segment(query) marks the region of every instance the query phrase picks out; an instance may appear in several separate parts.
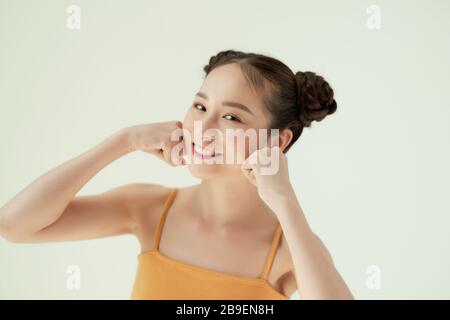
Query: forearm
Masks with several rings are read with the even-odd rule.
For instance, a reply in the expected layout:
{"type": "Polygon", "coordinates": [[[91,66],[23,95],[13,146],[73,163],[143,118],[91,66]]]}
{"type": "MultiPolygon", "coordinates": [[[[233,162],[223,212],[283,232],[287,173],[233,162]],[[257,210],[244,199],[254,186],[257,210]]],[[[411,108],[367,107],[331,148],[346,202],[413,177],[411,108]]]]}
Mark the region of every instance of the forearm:
{"type": "Polygon", "coordinates": [[[293,261],[297,286],[301,299],[353,299],[352,294],[334,265],[331,256],[326,248],[317,236],[313,233],[308,224],[302,209],[293,190],[278,196],[273,203],[273,208],[279,218],[293,261]]]}
{"type": "Polygon", "coordinates": [[[116,159],[131,151],[128,141],[127,131],[120,130],[105,139],[87,151],[80,155],[63,163],[42,175],[27,186],[20,192],[6,203],[0,210],[0,220],[2,229],[9,232],[26,234],[38,231],[51,224],[59,218],[66,207],[80,189],[94,176],[103,168],[116,159]]]}

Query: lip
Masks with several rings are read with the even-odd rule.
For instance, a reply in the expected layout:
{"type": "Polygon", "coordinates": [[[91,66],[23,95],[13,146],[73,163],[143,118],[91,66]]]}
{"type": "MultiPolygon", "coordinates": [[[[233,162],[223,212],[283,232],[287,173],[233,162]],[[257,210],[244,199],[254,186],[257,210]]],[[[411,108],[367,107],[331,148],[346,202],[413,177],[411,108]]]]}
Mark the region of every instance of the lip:
{"type": "MultiPolygon", "coordinates": [[[[211,159],[221,155],[221,153],[217,153],[215,152],[211,155],[206,155],[198,153],[195,149],[195,144],[196,143],[192,142],[191,153],[195,155],[197,158],[204,159],[211,159]]],[[[202,148],[197,145],[197,147],[202,149],[204,148],[202,148]]]]}

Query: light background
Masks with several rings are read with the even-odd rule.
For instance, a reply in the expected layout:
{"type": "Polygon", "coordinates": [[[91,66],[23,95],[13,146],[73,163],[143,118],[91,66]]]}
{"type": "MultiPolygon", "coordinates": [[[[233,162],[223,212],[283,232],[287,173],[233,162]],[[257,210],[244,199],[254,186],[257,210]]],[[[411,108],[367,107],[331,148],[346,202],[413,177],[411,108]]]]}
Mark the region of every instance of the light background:
{"type": "MultiPolygon", "coordinates": [[[[259,52],[279,58],[295,71],[312,70],[324,76],[334,89],[339,108],[335,114],[305,130],[288,155],[291,179],[309,222],[331,251],[337,267],[357,299],[450,299],[449,166],[449,111],[450,2],[446,1],[205,1],[49,1],[0,1],[0,204],[4,203],[41,174],[85,151],[120,128],[139,123],[182,119],[203,77],[202,68],[213,54],[225,49],[259,52]],[[81,7],[81,30],[69,30],[66,26],[66,9],[71,3],[81,7]],[[381,8],[381,30],[367,29],[367,7],[374,4],[381,8]],[[367,267],[377,265],[381,271],[381,288],[372,291],[367,285],[367,267]]],[[[94,240],[39,244],[13,244],[0,238],[0,298],[51,299],[128,299],[133,285],[139,244],[131,235],[94,240]],[[81,290],[68,290],[66,268],[73,264],[81,266],[81,290]]],[[[79,194],[98,193],[129,182],[161,183],[169,186],[187,186],[198,182],[184,167],[173,168],[146,153],[132,153],[112,163],[85,185],[79,194]]]]}

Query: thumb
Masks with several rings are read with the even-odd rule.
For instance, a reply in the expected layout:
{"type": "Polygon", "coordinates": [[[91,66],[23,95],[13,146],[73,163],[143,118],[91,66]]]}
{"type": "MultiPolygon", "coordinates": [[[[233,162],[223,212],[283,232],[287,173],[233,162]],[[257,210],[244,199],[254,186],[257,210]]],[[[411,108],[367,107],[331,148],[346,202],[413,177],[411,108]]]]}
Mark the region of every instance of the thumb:
{"type": "Polygon", "coordinates": [[[244,170],[251,170],[252,168],[251,164],[249,160],[249,156],[247,159],[245,159],[241,165],[241,169],[244,170]]]}

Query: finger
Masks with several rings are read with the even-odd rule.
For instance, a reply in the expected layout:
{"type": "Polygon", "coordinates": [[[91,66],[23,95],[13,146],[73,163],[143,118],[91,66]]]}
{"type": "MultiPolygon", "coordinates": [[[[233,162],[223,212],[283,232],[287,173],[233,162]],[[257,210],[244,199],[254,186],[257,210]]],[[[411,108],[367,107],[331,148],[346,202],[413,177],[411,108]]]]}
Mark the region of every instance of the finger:
{"type": "Polygon", "coordinates": [[[242,170],[244,176],[251,182],[252,178],[251,179],[250,172],[252,171],[248,170],[242,170]]]}
{"type": "Polygon", "coordinates": [[[254,173],[253,169],[252,171],[248,171],[247,177],[250,182],[255,186],[257,186],[257,183],[254,173]]]}
{"type": "Polygon", "coordinates": [[[176,162],[177,165],[185,165],[186,163],[186,158],[185,160],[186,154],[186,152],[184,147],[180,149],[178,153],[178,156],[175,162],[176,162]]]}
{"type": "Polygon", "coordinates": [[[182,128],[182,122],[178,120],[176,121],[175,122],[175,126],[179,128],[182,128]]]}
{"type": "Polygon", "coordinates": [[[184,142],[182,141],[178,141],[174,142],[169,142],[170,148],[170,152],[172,159],[171,157],[172,162],[176,165],[185,165],[186,161],[185,157],[187,154],[186,146],[184,142]]]}
{"type": "Polygon", "coordinates": [[[250,171],[253,169],[249,168],[248,168],[243,165],[242,164],[240,168],[242,172],[242,173],[247,176],[248,176],[249,172],[250,171]]]}
{"type": "Polygon", "coordinates": [[[172,159],[172,155],[171,148],[168,147],[166,143],[163,143],[161,148],[162,152],[162,156],[164,161],[168,163],[169,165],[174,166],[176,165],[175,160],[176,159],[172,159]]]}
{"type": "Polygon", "coordinates": [[[154,153],[160,160],[165,161],[163,153],[163,150],[162,149],[158,149],[160,150],[156,150],[158,151],[154,153]]]}
{"type": "Polygon", "coordinates": [[[255,182],[256,182],[256,178],[253,170],[249,172],[249,175],[252,181],[255,182]]]}
{"type": "Polygon", "coordinates": [[[241,170],[245,175],[249,175],[249,174],[252,170],[253,169],[249,169],[241,168],[241,170]]]}
{"type": "Polygon", "coordinates": [[[241,168],[242,172],[247,179],[253,184],[256,186],[256,177],[255,177],[253,169],[247,169],[241,168]]]}
{"type": "Polygon", "coordinates": [[[186,160],[185,158],[188,154],[187,148],[181,129],[177,133],[177,137],[174,137],[164,143],[165,148],[164,157],[165,161],[172,165],[186,165],[186,160]]]}
{"type": "Polygon", "coordinates": [[[252,168],[252,166],[250,162],[249,163],[249,158],[248,158],[241,164],[241,168],[245,170],[251,170],[252,168]]]}

